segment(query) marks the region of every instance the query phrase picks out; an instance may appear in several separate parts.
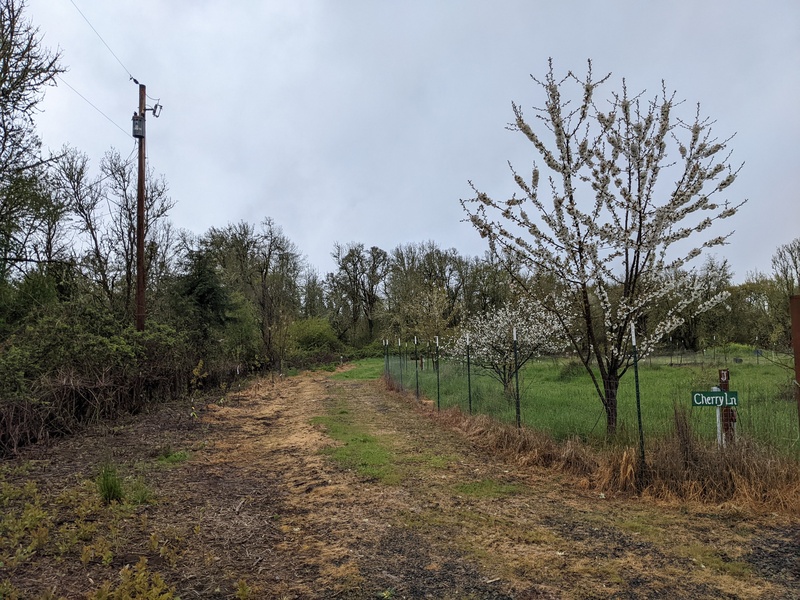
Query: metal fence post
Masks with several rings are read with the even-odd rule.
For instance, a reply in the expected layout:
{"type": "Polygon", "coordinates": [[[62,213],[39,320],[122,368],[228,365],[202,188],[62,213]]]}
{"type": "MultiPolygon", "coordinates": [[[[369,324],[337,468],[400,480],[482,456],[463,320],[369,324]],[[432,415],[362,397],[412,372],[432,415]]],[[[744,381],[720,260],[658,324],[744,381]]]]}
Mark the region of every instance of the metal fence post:
{"type": "Polygon", "coordinates": [[[470,360],[470,354],[469,335],[467,332],[466,337],[466,353],[467,367],[468,389],[468,400],[469,414],[472,415],[472,396],[471,383],[470,360]]]}
{"type": "Polygon", "coordinates": [[[439,358],[439,338],[437,335],[435,339],[436,341],[435,367],[436,371],[437,395],[437,411],[441,410],[440,409],[440,381],[439,358]]]}
{"type": "Polygon", "coordinates": [[[398,338],[398,347],[399,369],[399,376],[400,390],[403,391],[403,370],[402,347],[400,338],[398,338]]]}
{"type": "Polygon", "coordinates": [[[516,395],[515,401],[516,407],[516,423],[518,428],[521,428],[521,408],[519,384],[519,374],[518,353],[517,336],[516,327],[512,328],[513,340],[514,361],[515,371],[516,395]]]}
{"type": "Polygon", "coordinates": [[[415,396],[418,401],[420,396],[419,383],[419,364],[418,341],[416,334],[414,337],[414,349],[415,371],[415,396]]]}

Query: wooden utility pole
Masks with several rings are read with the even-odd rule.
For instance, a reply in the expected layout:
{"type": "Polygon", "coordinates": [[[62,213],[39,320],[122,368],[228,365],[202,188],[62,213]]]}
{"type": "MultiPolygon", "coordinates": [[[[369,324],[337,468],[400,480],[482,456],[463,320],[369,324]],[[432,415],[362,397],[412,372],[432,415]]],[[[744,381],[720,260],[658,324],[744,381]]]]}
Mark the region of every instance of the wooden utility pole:
{"type": "Polygon", "coordinates": [[[795,295],[790,297],[791,331],[795,373],[794,384],[793,386],[798,408],[798,422],[800,427],[800,295],[795,295]]]}
{"type": "Polygon", "coordinates": [[[145,210],[145,138],[146,88],[145,84],[139,84],[139,110],[138,114],[141,120],[141,135],[138,139],[138,164],[137,197],[136,244],[136,292],[135,327],[137,331],[145,331],[145,255],[144,250],[145,242],[144,238],[145,210]]]}

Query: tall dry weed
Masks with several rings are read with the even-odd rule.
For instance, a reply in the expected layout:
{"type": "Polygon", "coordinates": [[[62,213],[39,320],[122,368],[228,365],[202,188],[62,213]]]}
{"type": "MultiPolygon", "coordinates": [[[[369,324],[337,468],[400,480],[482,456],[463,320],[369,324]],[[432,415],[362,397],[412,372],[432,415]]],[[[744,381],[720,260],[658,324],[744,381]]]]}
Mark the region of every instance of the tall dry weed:
{"type": "Polygon", "coordinates": [[[646,470],[648,478],[644,493],[656,498],[718,503],[732,501],[757,507],[771,508],[800,514],[800,463],[792,459],[743,436],[723,447],[718,447],[715,441],[702,440],[693,432],[685,409],[677,406],[674,413],[674,429],[671,434],[650,444],[648,450],[646,470]]]}
{"type": "Polygon", "coordinates": [[[659,499],[710,503],[733,502],[763,510],[774,510],[800,515],[800,463],[743,437],[724,448],[717,448],[716,442],[700,439],[694,432],[685,409],[676,406],[674,417],[674,430],[663,438],[649,442],[646,449],[646,464],[641,468],[638,448],[613,446],[590,446],[576,437],[559,443],[546,433],[498,422],[485,415],[469,416],[454,408],[436,414],[439,420],[448,427],[459,431],[475,445],[487,451],[499,454],[521,466],[553,468],[589,480],[597,490],[620,493],[637,493],[659,499]]]}
{"type": "Polygon", "coordinates": [[[627,447],[625,448],[614,448],[604,454],[595,473],[595,484],[600,489],[606,491],[629,493],[636,491],[641,483],[637,480],[638,454],[634,448],[627,447]]]}
{"type": "Polygon", "coordinates": [[[592,474],[598,463],[588,448],[577,439],[568,441],[564,444],[559,444],[547,433],[527,428],[518,428],[514,425],[501,423],[485,415],[469,416],[455,408],[438,414],[439,420],[459,431],[476,446],[501,455],[521,466],[555,467],[563,471],[578,475],[592,474]]]}

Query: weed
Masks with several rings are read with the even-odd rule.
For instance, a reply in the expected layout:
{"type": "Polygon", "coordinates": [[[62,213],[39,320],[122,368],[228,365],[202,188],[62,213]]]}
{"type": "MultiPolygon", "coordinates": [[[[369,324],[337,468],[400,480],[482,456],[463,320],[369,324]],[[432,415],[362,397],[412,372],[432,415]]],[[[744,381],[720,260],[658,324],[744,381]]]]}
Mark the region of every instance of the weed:
{"type": "Polygon", "coordinates": [[[127,501],[134,505],[139,505],[150,504],[153,500],[153,493],[142,477],[137,477],[137,478],[130,480],[127,485],[127,490],[126,497],[127,501]]]}
{"type": "Polygon", "coordinates": [[[101,467],[100,472],[96,480],[96,483],[99,494],[105,504],[110,504],[115,501],[118,502],[122,500],[124,496],[122,481],[117,472],[116,467],[110,464],[106,464],[101,467]]]}
{"type": "Polygon", "coordinates": [[[17,566],[25,562],[45,546],[48,540],[52,524],[52,516],[42,507],[42,499],[35,483],[29,481],[19,487],[4,481],[0,481],[0,540],[0,566],[17,566]]]}
{"type": "Polygon", "coordinates": [[[106,582],[101,588],[88,597],[91,600],[121,600],[129,598],[140,598],[148,600],[171,600],[175,598],[174,589],[166,584],[160,574],[148,571],[146,558],[142,557],[133,569],[128,564],[119,572],[120,581],[117,586],[113,586],[111,582],[106,582]]]}
{"type": "Polygon", "coordinates": [[[168,445],[160,454],[157,459],[160,464],[171,465],[179,464],[189,459],[189,454],[186,450],[173,451],[168,445]]]}
{"type": "Polygon", "coordinates": [[[253,589],[249,587],[244,579],[240,579],[237,583],[237,587],[235,595],[238,600],[250,600],[253,596],[253,589]]]}
{"type": "Polygon", "coordinates": [[[85,568],[88,565],[94,557],[94,548],[90,545],[84,545],[81,554],[81,562],[85,568]]]}
{"type": "Polygon", "coordinates": [[[0,582],[0,599],[7,600],[18,600],[22,597],[17,589],[11,584],[10,580],[4,580],[0,582]]]}
{"type": "Polygon", "coordinates": [[[204,368],[204,362],[201,358],[192,371],[192,376],[190,380],[190,388],[193,392],[198,390],[202,390],[206,379],[208,376],[208,372],[204,368]]]}

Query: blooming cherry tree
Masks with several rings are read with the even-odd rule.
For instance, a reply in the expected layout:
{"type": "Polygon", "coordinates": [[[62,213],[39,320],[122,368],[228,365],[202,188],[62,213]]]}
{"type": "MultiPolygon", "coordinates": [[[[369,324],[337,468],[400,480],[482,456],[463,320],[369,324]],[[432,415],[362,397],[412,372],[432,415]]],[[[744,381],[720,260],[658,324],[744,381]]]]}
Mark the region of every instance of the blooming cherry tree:
{"type": "Polygon", "coordinates": [[[511,386],[514,376],[521,367],[532,358],[539,355],[563,351],[565,343],[559,336],[559,325],[554,315],[529,300],[512,304],[469,318],[463,328],[460,336],[453,339],[446,347],[446,352],[453,357],[465,357],[469,343],[471,361],[483,368],[502,384],[506,393],[511,396],[511,386]],[[514,332],[517,339],[517,356],[514,355],[514,332]]]}
{"type": "Polygon", "coordinates": [[[730,167],[729,138],[721,141],[712,136],[710,120],[701,117],[699,107],[688,122],[674,115],[681,103],[663,87],[657,96],[646,100],[643,94],[631,96],[623,79],[622,89],[601,100],[597,91],[610,77],[593,80],[591,62],[584,80],[570,72],[562,79],[555,78],[552,62],[545,80],[532,79],[544,90],[545,107],[536,108],[533,122],[527,119],[518,105],[512,104],[515,120],[508,128],[524,135],[539,155],[527,180],[511,166],[512,177],[522,194],[498,201],[473,186],[476,196],[461,202],[472,224],[493,248],[517,257],[528,273],[519,281],[530,297],[537,299],[553,314],[590,375],[605,410],[608,434],[614,434],[617,424],[617,394],[620,379],[632,363],[629,335],[631,322],[637,324],[640,357],[651,351],[656,343],[681,324],[685,317],[703,312],[725,299],[725,292],[704,300],[692,277],[668,277],[664,274],[688,269],[701,251],[724,244],[731,233],[708,235],[721,221],[734,215],[740,206],[716,199],[733,183],[741,167],[730,167]],[[651,309],[667,300],[670,308],[656,320],[648,319],[651,309]],[[548,172],[546,184],[540,185],[540,163],[548,172]],[[574,91],[572,98],[561,95],[574,91]]]}

